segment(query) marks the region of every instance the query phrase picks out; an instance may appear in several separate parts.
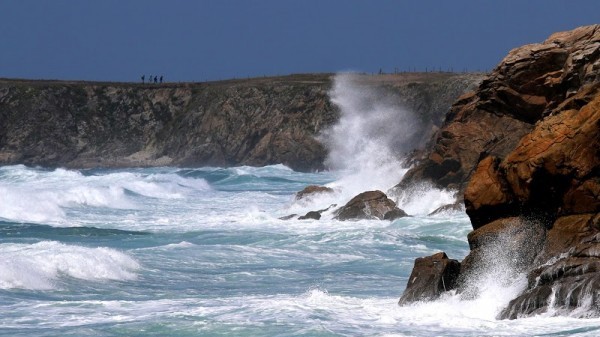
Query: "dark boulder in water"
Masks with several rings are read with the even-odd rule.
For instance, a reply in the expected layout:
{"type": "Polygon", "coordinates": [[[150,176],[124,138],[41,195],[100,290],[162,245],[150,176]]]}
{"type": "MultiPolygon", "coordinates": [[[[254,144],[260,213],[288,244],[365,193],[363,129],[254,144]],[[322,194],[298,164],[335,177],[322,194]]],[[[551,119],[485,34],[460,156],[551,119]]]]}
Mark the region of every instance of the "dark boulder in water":
{"type": "Polygon", "coordinates": [[[401,305],[417,301],[432,300],[437,298],[444,292],[455,289],[460,270],[460,263],[456,260],[448,258],[445,252],[441,252],[431,256],[419,258],[415,260],[414,266],[408,281],[406,290],[400,298],[399,303],[401,305]]]}
{"type": "Polygon", "coordinates": [[[406,217],[409,215],[404,211],[398,208],[395,208],[385,213],[384,217],[383,218],[384,220],[388,220],[392,221],[399,218],[406,217]]]}
{"type": "Polygon", "coordinates": [[[335,219],[344,221],[345,220],[376,219],[383,220],[388,212],[395,212],[390,214],[390,218],[394,216],[398,217],[407,215],[396,206],[395,202],[389,199],[383,192],[377,190],[375,191],[369,191],[361,193],[353,198],[345,205],[336,211],[335,219]]]}
{"type": "MultiPolygon", "coordinates": [[[[322,213],[327,211],[337,206],[337,204],[333,204],[328,207],[327,208],[315,211],[310,211],[304,215],[299,217],[298,216],[298,220],[306,220],[311,219],[316,220],[320,220],[322,213]]],[[[293,214],[285,216],[278,218],[281,220],[288,220],[292,219],[298,215],[296,214],[293,214]]]]}
{"type": "Polygon", "coordinates": [[[318,220],[321,218],[321,213],[318,211],[309,211],[309,212],[304,215],[305,216],[301,216],[297,219],[301,220],[305,220],[309,219],[318,220]]]}
{"type": "Polygon", "coordinates": [[[454,186],[463,191],[466,210],[475,231],[469,235],[471,251],[462,264],[459,291],[473,270],[485,271],[490,265],[489,256],[499,253],[514,263],[506,272],[521,272],[527,275],[528,285],[500,314],[499,318],[519,318],[550,311],[554,313],[590,317],[600,317],[600,42],[600,24],[554,34],[542,43],[525,46],[512,50],[472,95],[464,97],[455,104],[423,160],[412,169],[401,184],[407,184],[412,179],[428,179],[443,187],[454,186]]]}

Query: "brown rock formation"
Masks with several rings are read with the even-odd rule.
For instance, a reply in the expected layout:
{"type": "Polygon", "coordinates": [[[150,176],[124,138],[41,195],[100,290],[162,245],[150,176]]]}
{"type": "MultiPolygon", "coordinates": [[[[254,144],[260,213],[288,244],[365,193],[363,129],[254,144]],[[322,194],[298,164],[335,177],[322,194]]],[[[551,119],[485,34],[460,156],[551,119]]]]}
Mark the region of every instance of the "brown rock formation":
{"type": "Polygon", "coordinates": [[[498,247],[513,263],[510,268],[528,275],[528,287],[500,314],[500,318],[516,318],[544,312],[551,306],[556,313],[569,312],[576,308],[582,316],[600,316],[600,28],[599,24],[553,35],[543,43],[526,46],[512,50],[473,96],[466,97],[455,104],[445,125],[437,136],[435,146],[427,159],[411,173],[413,177],[436,179],[439,185],[463,187],[466,209],[475,230],[469,236],[471,251],[462,263],[461,278],[461,291],[469,292],[466,280],[472,271],[486,267],[486,255],[498,247]],[[468,137],[475,137],[472,144],[467,143],[468,137]]]}
{"type": "MultiPolygon", "coordinates": [[[[543,97],[546,102],[543,110],[535,105],[525,106],[520,102],[512,101],[516,111],[528,111],[527,115],[539,121],[503,159],[489,157],[481,161],[472,176],[465,193],[465,203],[474,227],[493,233],[497,231],[489,221],[519,214],[526,219],[535,219],[542,222],[548,231],[541,245],[541,251],[529,264],[529,286],[522,295],[512,301],[499,317],[515,318],[543,312],[552,301],[554,310],[561,312],[588,305],[585,315],[599,315],[600,292],[599,255],[594,253],[600,250],[598,215],[600,208],[600,81],[597,70],[600,66],[600,26],[591,26],[551,36],[544,45],[527,46],[510,53],[509,60],[515,66],[522,63],[518,57],[529,59],[532,54],[537,56],[537,62],[531,65],[532,71],[521,70],[512,72],[526,92],[543,97]],[[554,63],[563,63],[562,71],[557,72],[553,70],[554,63]],[[549,72],[540,76],[539,69],[549,72]]],[[[531,220],[522,220],[531,225],[531,220]]]]}
{"type": "Polygon", "coordinates": [[[382,191],[368,191],[360,194],[351,199],[349,202],[338,210],[335,219],[342,220],[378,219],[383,220],[389,212],[394,212],[386,219],[394,219],[402,216],[406,216],[406,213],[396,207],[395,201],[390,200],[382,191]]]}
{"type": "Polygon", "coordinates": [[[439,297],[443,292],[455,289],[457,279],[460,269],[460,263],[456,260],[449,259],[444,252],[440,252],[431,256],[416,259],[416,260],[405,291],[399,301],[400,305],[417,301],[433,300],[439,297]]]}
{"type": "MultiPolygon", "coordinates": [[[[512,50],[508,55],[480,85],[476,92],[462,96],[453,106],[441,128],[434,137],[427,151],[416,159],[419,163],[405,175],[401,185],[407,185],[428,179],[440,187],[453,187],[464,191],[471,175],[480,160],[489,154],[502,159],[512,151],[523,136],[531,131],[535,123],[542,118],[564,108],[559,105],[588,85],[598,82],[600,75],[600,62],[598,58],[598,25],[578,28],[574,31],[554,34],[543,43],[529,45],[512,50]]],[[[577,104],[576,100],[570,104],[577,104]]]]}

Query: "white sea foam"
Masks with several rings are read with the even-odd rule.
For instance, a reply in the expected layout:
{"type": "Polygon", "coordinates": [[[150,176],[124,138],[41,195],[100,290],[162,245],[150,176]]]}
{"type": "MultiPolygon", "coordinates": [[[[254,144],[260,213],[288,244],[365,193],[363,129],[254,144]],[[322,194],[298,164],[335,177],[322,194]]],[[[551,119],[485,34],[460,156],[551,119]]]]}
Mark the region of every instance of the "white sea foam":
{"type": "Polygon", "coordinates": [[[390,197],[394,198],[399,208],[411,215],[427,215],[434,211],[440,207],[445,205],[454,203],[456,199],[456,191],[436,188],[427,183],[421,183],[405,190],[393,189],[390,193],[390,197]]]}
{"type": "Polygon", "coordinates": [[[136,278],[136,271],[141,267],[134,259],[126,254],[113,249],[101,247],[93,248],[65,244],[53,241],[44,241],[33,244],[0,244],[0,289],[22,288],[27,289],[51,289],[56,287],[56,281],[61,277],[66,276],[83,280],[93,281],[114,280],[131,280],[136,278]]]}
{"type": "Polygon", "coordinates": [[[193,192],[210,190],[208,183],[203,179],[185,178],[173,173],[166,173],[142,174],[130,172],[116,172],[99,175],[91,175],[87,176],[78,171],[59,169],[49,171],[29,168],[22,166],[10,166],[0,168],[0,218],[14,221],[40,223],[71,226],[76,224],[69,220],[66,214],[66,208],[93,207],[116,209],[139,209],[143,207],[137,200],[125,192],[129,191],[145,197],[164,199],[173,199],[182,198],[193,192]]]}
{"type": "MultiPolygon", "coordinates": [[[[5,308],[20,316],[26,315],[33,324],[54,328],[91,326],[99,324],[134,323],[139,327],[151,326],[158,320],[171,325],[171,332],[182,329],[199,333],[210,333],[212,329],[237,335],[259,330],[266,336],[269,330],[279,326],[285,328],[287,334],[305,334],[319,330],[338,335],[385,336],[536,336],[545,335],[595,337],[600,329],[600,319],[575,319],[567,317],[553,317],[541,316],[509,321],[495,320],[479,310],[478,303],[466,301],[461,302],[456,298],[401,307],[396,304],[397,298],[363,298],[331,294],[324,290],[316,288],[299,295],[253,295],[205,299],[197,298],[165,299],[134,301],[95,301],[97,300],[23,303],[5,308]]],[[[11,317],[0,317],[0,324],[7,328],[24,328],[29,322],[14,321],[11,317]]]]}

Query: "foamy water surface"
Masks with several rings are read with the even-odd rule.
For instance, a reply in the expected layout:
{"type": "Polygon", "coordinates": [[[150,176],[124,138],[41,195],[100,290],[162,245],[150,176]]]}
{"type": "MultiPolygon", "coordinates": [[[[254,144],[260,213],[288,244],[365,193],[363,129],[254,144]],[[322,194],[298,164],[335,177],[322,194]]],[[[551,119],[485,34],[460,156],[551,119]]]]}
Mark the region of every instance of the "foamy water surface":
{"type": "Polygon", "coordinates": [[[442,250],[456,258],[463,258],[469,249],[465,238],[471,226],[462,212],[428,216],[431,207],[447,202],[453,192],[421,188],[409,195],[397,195],[398,202],[415,216],[391,221],[338,222],[329,211],[320,221],[278,220],[280,216],[316,209],[330,203],[342,204],[350,199],[353,187],[343,183],[344,173],[298,173],[280,165],[262,168],[149,169],[72,171],[10,166],[0,168],[0,287],[0,335],[7,336],[199,336],[572,336],[596,336],[600,331],[600,320],[542,316],[512,321],[495,320],[497,314],[523,285],[523,279],[507,284],[498,274],[502,270],[492,270],[478,281],[484,291],[478,298],[467,300],[451,294],[437,301],[400,307],[396,303],[404,288],[415,258],[442,250]],[[308,184],[327,184],[337,189],[334,194],[300,202],[294,200],[294,193],[308,184]]]}

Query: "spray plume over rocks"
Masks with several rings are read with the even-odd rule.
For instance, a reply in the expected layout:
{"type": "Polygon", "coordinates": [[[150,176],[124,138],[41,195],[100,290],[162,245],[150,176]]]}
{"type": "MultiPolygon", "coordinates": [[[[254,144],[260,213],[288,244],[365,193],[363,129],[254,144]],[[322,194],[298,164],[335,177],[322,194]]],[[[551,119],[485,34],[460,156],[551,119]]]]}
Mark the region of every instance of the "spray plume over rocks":
{"type": "MultiPolygon", "coordinates": [[[[389,80],[374,81],[373,77],[349,73],[335,75],[329,95],[332,104],[339,112],[339,119],[334,125],[322,131],[318,138],[326,146],[328,154],[325,160],[325,166],[335,171],[338,176],[337,180],[322,188],[309,187],[306,191],[299,192],[299,196],[304,197],[307,192],[311,192],[310,200],[299,200],[304,204],[322,208],[328,205],[345,205],[330,214],[339,220],[380,219],[391,220],[408,215],[381,191],[387,191],[398,182],[406,171],[404,160],[413,149],[423,147],[426,140],[440,124],[442,115],[447,109],[439,108],[437,102],[446,100],[446,96],[437,91],[449,87],[449,78],[443,82],[427,77],[413,78],[416,82],[400,85],[389,80]],[[412,96],[407,92],[418,92],[417,88],[422,86],[433,97],[439,94],[439,98],[429,100],[431,106],[427,109],[416,109],[412,99],[420,96],[412,96]]],[[[432,186],[395,191],[391,197],[408,205],[415,200],[412,196],[422,196],[425,191],[431,192],[432,186]]],[[[446,198],[446,194],[451,195],[448,191],[436,190],[434,194],[443,198],[427,198],[434,201],[427,210],[411,208],[412,214],[427,214],[441,205],[454,202],[454,196],[446,198]]],[[[307,213],[303,218],[316,219],[316,213],[322,214],[322,210],[307,213]]],[[[453,90],[470,89],[456,85],[453,90]]]]}

